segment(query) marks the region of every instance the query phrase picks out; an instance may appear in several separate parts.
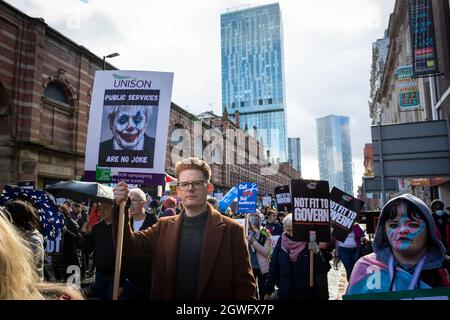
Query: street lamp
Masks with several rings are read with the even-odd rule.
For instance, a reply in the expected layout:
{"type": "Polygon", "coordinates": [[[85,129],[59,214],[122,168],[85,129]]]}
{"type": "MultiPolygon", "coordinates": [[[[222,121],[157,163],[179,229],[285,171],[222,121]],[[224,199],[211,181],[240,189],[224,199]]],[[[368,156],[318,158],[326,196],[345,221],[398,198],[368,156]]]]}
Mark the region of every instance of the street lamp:
{"type": "Polygon", "coordinates": [[[107,69],[106,68],[106,58],[111,58],[119,56],[119,53],[115,52],[115,53],[110,54],[106,56],[103,56],[103,70],[107,69]]]}

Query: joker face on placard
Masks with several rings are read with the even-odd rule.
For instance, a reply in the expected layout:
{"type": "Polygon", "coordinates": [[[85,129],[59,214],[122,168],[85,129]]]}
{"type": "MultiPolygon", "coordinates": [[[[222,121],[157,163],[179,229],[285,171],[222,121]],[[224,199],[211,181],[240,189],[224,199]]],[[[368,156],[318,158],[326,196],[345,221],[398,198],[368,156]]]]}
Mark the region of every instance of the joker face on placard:
{"type": "Polygon", "coordinates": [[[427,228],[426,223],[416,212],[407,212],[407,207],[405,203],[401,202],[396,209],[396,216],[392,219],[388,219],[385,224],[386,233],[393,251],[401,252],[405,254],[412,255],[421,251],[426,246],[427,234],[427,228]]]}
{"type": "Polygon", "coordinates": [[[148,123],[149,113],[146,107],[142,106],[116,106],[110,114],[109,117],[110,127],[114,137],[114,139],[118,146],[123,150],[143,150],[143,144],[144,134],[148,123]]]}

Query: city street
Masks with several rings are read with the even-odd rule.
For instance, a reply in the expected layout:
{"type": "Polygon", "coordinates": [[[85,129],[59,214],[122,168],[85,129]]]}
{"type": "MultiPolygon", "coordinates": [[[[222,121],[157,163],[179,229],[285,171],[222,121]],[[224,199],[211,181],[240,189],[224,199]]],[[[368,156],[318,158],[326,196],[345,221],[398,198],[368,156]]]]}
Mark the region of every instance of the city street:
{"type": "Polygon", "coordinates": [[[325,300],[327,280],[329,300],[351,300],[450,299],[450,0],[272,0],[268,1],[246,0],[0,0],[0,225],[0,300],[86,299],[99,300],[231,301],[269,298],[283,300],[325,300]],[[330,250],[341,262],[327,273],[330,250]],[[86,267],[95,273],[79,280],[86,267]],[[343,262],[352,281],[349,286],[343,262]]]}

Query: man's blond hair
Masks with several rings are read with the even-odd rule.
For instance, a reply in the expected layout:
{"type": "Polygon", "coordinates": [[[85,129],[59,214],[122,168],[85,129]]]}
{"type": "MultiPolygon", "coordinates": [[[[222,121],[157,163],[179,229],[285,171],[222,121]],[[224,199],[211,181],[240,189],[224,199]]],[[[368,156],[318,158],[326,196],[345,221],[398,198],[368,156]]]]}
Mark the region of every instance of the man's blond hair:
{"type": "Polygon", "coordinates": [[[202,172],[206,181],[209,182],[211,177],[211,167],[204,161],[196,157],[192,157],[185,159],[176,163],[175,168],[176,178],[179,179],[179,176],[181,172],[185,170],[192,169],[198,170],[202,172]]]}

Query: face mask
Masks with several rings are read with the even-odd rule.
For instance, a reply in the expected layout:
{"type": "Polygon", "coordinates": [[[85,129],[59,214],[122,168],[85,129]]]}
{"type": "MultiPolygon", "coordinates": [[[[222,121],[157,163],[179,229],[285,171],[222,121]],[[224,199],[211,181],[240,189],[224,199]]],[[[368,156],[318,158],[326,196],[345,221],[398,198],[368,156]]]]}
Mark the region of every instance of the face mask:
{"type": "Polygon", "coordinates": [[[446,213],[442,210],[436,210],[435,214],[439,217],[441,217],[446,213]]]}

